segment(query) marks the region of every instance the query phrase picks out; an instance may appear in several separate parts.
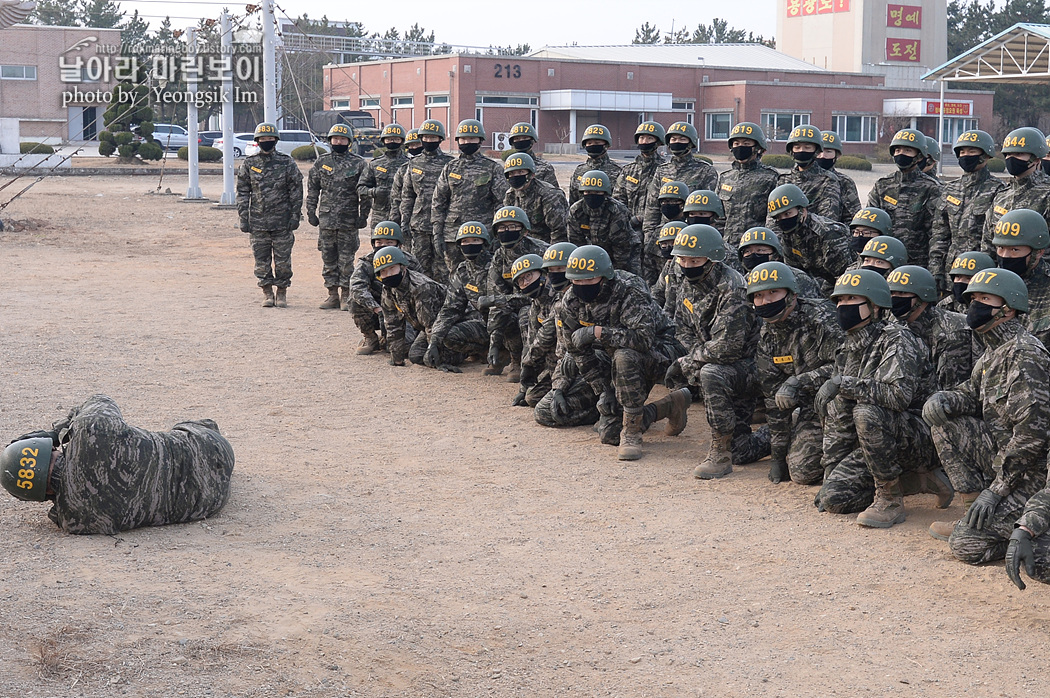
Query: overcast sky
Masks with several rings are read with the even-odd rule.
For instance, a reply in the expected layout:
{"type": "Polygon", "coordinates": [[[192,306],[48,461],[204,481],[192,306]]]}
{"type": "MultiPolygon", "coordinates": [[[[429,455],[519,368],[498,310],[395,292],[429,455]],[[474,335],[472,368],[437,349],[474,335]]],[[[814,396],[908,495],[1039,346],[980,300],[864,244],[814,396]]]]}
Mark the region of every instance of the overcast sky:
{"type": "MultiPolygon", "coordinates": [[[[333,21],[361,21],[369,31],[384,31],[392,26],[403,30],[415,23],[435,32],[436,40],[456,45],[480,46],[529,44],[533,49],[546,45],[580,44],[587,45],[630,43],[637,28],[647,21],[666,33],[673,27],[695,29],[699,23],[710,24],[714,17],[726,19],[730,26],[770,37],[774,35],[776,0],[735,0],[725,3],[687,1],[683,2],[654,2],[650,0],[607,0],[603,2],[577,2],[561,0],[515,0],[511,2],[468,0],[441,2],[415,0],[359,3],[331,0],[275,0],[293,18],[305,13],[313,19],[326,15],[333,21]]],[[[195,23],[189,18],[218,17],[224,4],[215,0],[199,3],[156,0],[120,0],[121,7],[129,13],[137,9],[155,28],[161,17],[171,15],[173,27],[184,27],[195,23]]],[[[228,4],[231,13],[244,12],[244,4],[228,4]]]]}

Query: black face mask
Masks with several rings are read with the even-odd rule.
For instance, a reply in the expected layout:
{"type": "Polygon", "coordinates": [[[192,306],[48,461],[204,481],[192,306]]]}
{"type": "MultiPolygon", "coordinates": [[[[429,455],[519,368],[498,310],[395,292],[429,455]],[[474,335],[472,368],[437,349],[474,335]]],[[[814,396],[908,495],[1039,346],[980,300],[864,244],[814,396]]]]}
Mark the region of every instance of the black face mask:
{"type": "Polygon", "coordinates": [[[820,167],[825,170],[830,170],[834,167],[835,163],[835,158],[820,158],[816,160],[820,167]]]}
{"type": "Polygon", "coordinates": [[[388,288],[394,288],[400,285],[404,277],[404,273],[403,271],[396,274],[385,277],[381,279],[381,283],[388,288]]]}
{"type": "Polygon", "coordinates": [[[523,139],[516,141],[512,142],[513,149],[519,152],[525,152],[531,149],[532,145],[531,139],[523,139]]]}
{"type": "Polygon", "coordinates": [[[654,142],[652,143],[638,144],[637,147],[640,152],[648,154],[654,152],[657,148],[658,144],[654,142]]]}
{"type": "Polygon", "coordinates": [[[805,166],[812,162],[816,157],[817,152],[809,151],[792,152],[792,157],[797,164],[805,166]]]}
{"type": "Polygon", "coordinates": [[[994,313],[998,308],[973,300],[967,309],[966,318],[967,325],[973,330],[977,330],[992,321],[994,313]]]}
{"type": "Polygon", "coordinates": [[[403,144],[400,143],[386,143],[385,146],[386,150],[393,154],[400,150],[403,144]]]}
{"type": "Polygon", "coordinates": [[[964,172],[969,173],[976,171],[982,159],[983,155],[968,155],[966,156],[958,156],[958,162],[960,167],[964,172]]]}
{"type": "Polygon", "coordinates": [[[997,255],[997,267],[1013,272],[1019,276],[1024,277],[1027,272],[1031,253],[1023,257],[1009,258],[1005,258],[997,255]]]}
{"type": "Polygon", "coordinates": [[[429,153],[435,152],[439,149],[440,145],[440,141],[423,141],[422,146],[423,150],[429,153]]]}
{"type": "Polygon", "coordinates": [[[853,251],[858,254],[863,250],[867,243],[871,238],[860,236],[853,236],[850,240],[850,246],[853,251]]]}
{"type": "Polygon", "coordinates": [[[877,273],[884,277],[885,277],[890,270],[888,269],[865,265],[863,263],[860,268],[863,269],[872,271],[877,273]]]}
{"type": "Polygon", "coordinates": [[[511,188],[519,189],[525,186],[528,181],[528,174],[523,174],[521,175],[513,175],[507,178],[508,183],[511,188]]]}
{"type": "Polygon", "coordinates": [[[593,302],[597,298],[601,291],[604,284],[604,280],[597,283],[598,284],[585,285],[573,284],[572,289],[575,296],[581,301],[585,303],[593,302]]]}
{"type": "Polygon", "coordinates": [[[349,144],[332,144],[331,147],[334,153],[343,154],[347,153],[349,148],[349,144]]]}
{"type": "Polygon", "coordinates": [[[1041,168],[1045,174],[1050,175],[1050,160],[1041,160],[1041,168]]]}
{"type": "Polygon", "coordinates": [[[559,290],[563,289],[569,283],[565,276],[567,272],[563,271],[557,272],[551,271],[547,271],[549,284],[555,289],[559,290]]]}
{"type": "Polygon", "coordinates": [[[918,159],[917,157],[898,153],[893,156],[893,159],[898,168],[902,171],[908,170],[914,165],[915,165],[918,159]]]}
{"type": "Polygon", "coordinates": [[[736,146],[731,148],[731,153],[734,159],[738,161],[744,161],[748,160],[753,156],[755,148],[754,146],[736,146]]]}
{"type": "Polygon", "coordinates": [[[1007,157],[1005,161],[1006,169],[1011,176],[1017,176],[1027,172],[1031,164],[1031,160],[1027,161],[1014,157],[1007,157]]]}
{"type": "Polygon", "coordinates": [[[603,144],[592,144],[585,147],[585,151],[589,154],[593,156],[600,155],[605,152],[607,146],[603,144]]]}
{"type": "Polygon", "coordinates": [[[675,154],[681,154],[686,152],[690,150],[691,146],[689,143],[676,142],[668,145],[668,149],[675,154]]]}
{"type": "Polygon", "coordinates": [[[710,267],[711,263],[710,260],[701,266],[689,267],[681,267],[684,276],[690,281],[695,283],[703,278],[710,267]]]}
{"type": "Polygon", "coordinates": [[[543,281],[542,276],[533,282],[525,287],[519,289],[519,293],[530,298],[537,296],[542,288],[543,281]]]}
{"type": "Polygon", "coordinates": [[[420,154],[423,150],[423,146],[420,144],[414,144],[406,147],[406,152],[411,156],[416,156],[420,154]]]}
{"type": "Polygon", "coordinates": [[[841,328],[847,332],[862,322],[860,311],[862,304],[856,305],[838,305],[836,309],[838,322],[841,328]]]}
{"type": "Polygon", "coordinates": [[[524,231],[511,231],[505,230],[498,233],[498,236],[501,246],[506,247],[511,247],[517,244],[522,239],[524,231]]]}
{"type": "Polygon", "coordinates": [[[266,141],[258,143],[260,150],[267,153],[273,151],[276,146],[276,141],[266,141]]]}
{"type": "Polygon", "coordinates": [[[480,148],[480,143],[460,143],[458,147],[461,153],[467,155],[471,155],[477,152],[480,148]]]}
{"type": "Polygon", "coordinates": [[[787,217],[776,222],[776,223],[780,230],[786,233],[790,233],[796,230],[800,224],[801,215],[797,214],[795,216],[787,217]]]}
{"type": "Polygon", "coordinates": [[[663,216],[670,220],[676,220],[682,215],[683,203],[665,203],[660,205],[660,209],[663,216]]]}
{"type": "Polygon", "coordinates": [[[770,261],[772,255],[768,253],[750,253],[752,254],[742,255],[741,260],[742,266],[748,271],[750,271],[760,264],[770,261]]]}
{"type": "Polygon", "coordinates": [[[776,317],[782,313],[786,309],[787,303],[787,297],[773,302],[762,305],[754,305],[755,314],[764,319],[768,319],[776,317]]]}
{"type": "Polygon", "coordinates": [[[686,221],[689,225],[700,224],[712,225],[715,216],[705,214],[701,215],[693,214],[687,214],[686,221]]]}
{"type": "Polygon", "coordinates": [[[969,282],[954,281],[952,289],[952,294],[955,301],[960,304],[964,304],[965,302],[963,295],[964,294],[969,282]]]}
{"type": "Polygon", "coordinates": [[[606,195],[603,193],[585,193],[583,197],[585,204],[588,208],[595,209],[601,208],[605,201],[606,195]]]}
{"type": "Polygon", "coordinates": [[[485,247],[485,243],[481,243],[461,244],[460,247],[461,252],[466,259],[473,261],[481,254],[485,247]]]}
{"type": "Polygon", "coordinates": [[[895,317],[902,319],[908,315],[913,309],[914,297],[906,297],[894,296],[891,300],[892,304],[891,311],[895,317]]]}
{"type": "Polygon", "coordinates": [[[657,247],[660,255],[663,259],[669,259],[672,257],[673,245],[665,246],[661,245],[657,247]]]}

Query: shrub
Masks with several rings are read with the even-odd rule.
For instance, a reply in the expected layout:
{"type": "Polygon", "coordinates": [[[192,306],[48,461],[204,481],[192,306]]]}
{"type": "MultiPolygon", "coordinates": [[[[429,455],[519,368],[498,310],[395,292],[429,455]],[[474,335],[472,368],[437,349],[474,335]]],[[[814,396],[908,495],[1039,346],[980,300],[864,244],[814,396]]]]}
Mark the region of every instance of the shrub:
{"type": "Polygon", "coordinates": [[[108,131],[102,131],[99,136],[101,142],[115,143],[115,139],[114,134],[108,131]]]}
{"type": "MultiPolygon", "coordinates": [[[[164,155],[164,149],[159,145],[155,143],[143,143],[139,145],[138,152],[139,157],[144,160],[149,160],[158,161],[162,159],[164,155]]],[[[124,146],[119,147],[124,148],[124,146]]]]}
{"type": "Polygon", "coordinates": [[[989,171],[993,172],[1000,173],[1005,171],[1005,159],[996,157],[989,160],[988,161],[986,166],[989,171]]]}
{"type": "Polygon", "coordinates": [[[762,156],[761,162],[766,165],[774,168],[789,169],[794,166],[795,163],[792,157],[786,154],[771,154],[767,153],[762,156]]]}
{"type": "MultiPolygon", "coordinates": [[[[213,162],[222,160],[222,151],[213,147],[203,146],[199,146],[197,150],[198,154],[198,160],[201,162],[213,162]]],[[[184,146],[179,149],[176,156],[181,160],[188,161],[189,148],[184,146]]]]}
{"type": "Polygon", "coordinates": [[[836,168],[868,171],[872,171],[872,163],[862,156],[840,156],[836,162],[836,168]]]}
{"type": "Polygon", "coordinates": [[[50,155],[54,153],[54,148],[48,145],[35,142],[22,142],[20,145],[20,153],[25,154],[30,153],[46,155],[50,155]]]}
{"type": "Polygon", "coordinates": [[[110,140],[103,140],[100,144],[98,149],[101,156],[108,157],[112,155],[116,151],[116,147],[115,143],[110,140]]]}
{"type": "Polygon", "coordinates": [[[304,145],[294,149],[291,154],[292,158],[298,161],[314,161],[319,153],[324,154],[328,152],[327,148],[319,145],[316,152],[313,145],[304,145]]]}
{"type": "Polygon", "coordinates": [[[119,146],[132,143],[134,139],[134,134],[126,131],[117,133],[114,137],[115,143],[119,146]]]}
{"type": "Polygon", "coordinates": [[[134,144],[129,143],[121,145],[117,149],[120,157],[125,158],[132,158],[136,155],[137,149],[134,144]]]}

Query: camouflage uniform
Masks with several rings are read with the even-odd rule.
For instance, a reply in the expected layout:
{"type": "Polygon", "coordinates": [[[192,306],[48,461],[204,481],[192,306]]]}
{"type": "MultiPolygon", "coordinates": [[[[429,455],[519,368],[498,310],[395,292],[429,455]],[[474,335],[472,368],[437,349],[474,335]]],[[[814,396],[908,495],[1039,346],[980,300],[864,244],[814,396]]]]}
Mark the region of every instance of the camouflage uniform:
{"type": "MultiPolygon", "coordinates": [[[[383,285],[376,277],[373,264],[374,249],[366,255],[360,258],[350,278],[348,308],[355,324],[366,337],[381,330],[380,313],[375,312],[375,308],[381,308],[383,285]]],[[[424,273],[419,261],[409,252],[405,252],[409,268],[418,272],[424,273]]]]}
{"type": "Polygon", "coordinates": [[[395,174],[391,184],[389,199],[389,210],[390,220],[398,224],[406,235],[406,240],[411,244],[411,238],[408,226],[401,226],[401,218],[400,203],[403,196],[404,184],[413,160],[419,156],[409,156],[407,161],[400,166],[395,174]]]}
{"type": "Polygon", "coordinates": [[[291,157],[276,151],[262,152],[245,158],[238,172],[236,184],[237,204],[242,230],[248,227],[255,261],[255,273],[260,287],[275,286],[282,288],[290,287],[292,274],[291,254],[295,239],[293,232],[299,225],[303,200],[302,176],[297,165],[291,157]]]}
{"type": "Polygon", "coordinates": [[[951,389],[969,377],[974,363],[974,341],[964,315],[944,310],[928,304],[915,320],[906,323],[909,330],[925,343],[930,352],[938,389],[951,389]]]}
{"type": "Polygon", "coordinates": [[[558,181],[554,166],[544,160],[530,148],[528,151],[514,151],[529,155],[533,159],[535,166],[535,179],[548,184],[560,190],[560,185],[558,181]]]}
{"type": "Polygon", "coordinates": [[[680,266],[674,257],[669,257],[666,261],[651,291],[654,299],[664,310],[669,317],[673,317],[677,290],[680,284],[686,281],[680,266]]]}
{"type": "Polygon", "coordinates": [[[848,333],[837,357],[835,373],[843,378],[837,396],[828,403],[824,429],[823,452],[824,484],[818,496],[818,504],[823,510],[843,514],[863,511],[873,502],[876,481],[898,480],[902,472],[928,472],[934,467],[934,450],[929,428],[920,416],[922,405],[935,388],[935,378],[927,347],[903,325],[874,319],[869,325],[848,333]]]}
{"type": "Polygon", "coordinates": [[[982,250],[995,258],[995,249],[991,242],[994,235],[995,225],[1002,216],[1012,210],[1024,208],[1033,210],[1041,214],[1050,222],[1050,178],[1038,168],[1030,175],[1020,179],[1013,177],[996,193],[985,215],[982,250]]]}
{"type": "Polygon", "coordinates": [[[946,275],[955,259],[961,253],[981,250],[986,215],[992,204],[992,200],[1004,185],[984,167],[972,173],[967,173],[957,179],[943,184],[941,198],[933,224],[929,248],[929,269],[943,289],[950,287],[951,282],[946,275]]]}
{"type": "Polygon", "coordinates": [[[654,246],[661,227],[666,221],[661,212],[659,197],[660,190],[663,184],[673,181],[680,181],[687,185],[690,192],[700,189],[716,190],[718,182],[718,173],[712,165],[694,156],[692,151],[672,156],[669,161],[657,167],[648,189],[642,227],[645,247],[649,248],[650,240],[654,246]]]}
{"type": "Polygon", "coordinates": [[[767,205],[769,194],[777,185],[779,176],[777,171],[756,161],[742,163],[734,160],[731,168],[719,174],[717,192],[722,202],[725,213],[723,237],[726,243],[727,256],[731,257],[737,254],[737,248],[744,232],[753,227],[764,225],[767,213],[767,205]]]}
{"type": "Polygon", "coordinates": [[[1050,528],[1050,485],[1035,494],[1028,500],[1021,516],[1016,522],[1015,526],[1023,526],[1032,532],[1033,565],[1032,578],[1043,583],[1050,584],[1050,536],[1045,535],[1050,528]]]}
{"type": "Polygon", "coordinates": [[[358,231],[366,217],[358,197],[358,181],[366,164],[363,158],[348,152],[343,154],[327,153],[316,160],[309,173],[306,207],[308,215],[316,212],[320,223],[319,227],[318,248],[321,253],[323,264],[322,274],[326,288],[347,287],[354,267],[354,256],[361,245],[358,231]]]}
{"type": "MultiPolygon", "coordinates": [[[[804,192],[810,203],[809,211],[834,222],[839,222],[842,212],[841,184],[838,177],[822,169],[815,159],[804,169],[800,169],[796,166],[786,173],[778,175],[777,186],[790,183],[796,185],[804,192]]],[[[767,219],[767,227],[772,227],[772,221],[767,219]]]]}
{"type": "Polygon", "coordinates": [[[403,231],[410,231],[411,252],[417,257],[426,274],[438,278],[447,278],[447,268],[443,259],[436,260],[432,236],[433,228],[431,216],[433,195],[439,176],[446,164],[454,159],[439,149],[431,153],[425,151],[407,163],[408,170],[405,176],[400,203],[401,225],[403,231]]]}
{"type": "Polygon", "coordinates": [[[491,259],[491,255],[486,249],[474,260],[466,259],[458,265],[451,275],[444,302],[431,331],[431,340],[441,348],[457,353],[484,355],[487,351],[489,339],[485,319],[477,307],[479,296],[484,294],[491,259]]]}
{"type": "Polygon", "coordinates": [[[562,296],[545,282],[529,307],[526,330],[522,332],[523,340],[523,349],[521,363],[524,375],[527,367],[535,377],[527,385],[523,377],[522,387],[526,389],[526,404],[534,409],[545,394],[551,389],[552,377],[557,366],[559,358],[557,343],[556,324],[553,320],[554,305],[562,296]]]}
{"type": "Polygon", "coordinates": [[[48,515],[64,532],[76,534],[110,534],[145,526],[155,526],[200,520],[217,514],[229,499],[231,474],[234,468],[234,453],[230,444],[219,432],[217,424],[209,419],[181,422],[168,432],[151,432],[127,425],[116,402],[104,395],[94,395],[53,426],[62,445],[55,457],[49,482],[54,492],[54,504],[48,515]]]}
{"type": "Polygon", "coordinates": [[[839,221],[847,225],[851,223],[853,218],[858,211],[862,208],[856,183],[852,178],[834,167],[826,171],[839,179],[841,197],[839,221]]]}
{"type": "Polygon", "coordinates": [[[791,313],[783,321],[762,323],[756,354],[757,375],[765,400],[767,418],[771,433],[771,449],[775,459],[786,460],[792,481],[806,485],[819,484],[823,476],[822,459],[823,430],[813,405],[813,399],[817,391],[834,371],[834,361],[845,336],[837,321],[833,307],[826,301],[798,297],[791,313]],[[780,410],[773,398],[785,381],[793,375],[799,382],[797,417],[794,410],[780,410]]]}
{"type": "Polygon", "coordinates": [[[468,155],[461,153],[459,157],[451,160],[440,173],[434,192],[431,214],[433,241],[436,256],[440,257],[440,251],[444,249],[447,268],[442,278],[464,258],[454,243],[457,232],[464,222],[479,221],[487,225],[493,220],[496,210],[500,208],[508,188],[502,165],[494,160],[478,153],[468,155]]]}
{"type": "Polygon", "coordinates": [[[805,220],[793,231],[789,233],[776,228],[784,250],[785,263],[792,267],[799,268],[816,278],[833,285],[835,280],[858,258],[849,245],[849,231],[843,224],[823,218],[809,211],[805,220]]]}
{"type": "MultiPolygon", "coordinates": [[[[387,336],[387,347],[390,353],[391,365],[403,365],[406,356],[412,363],[420,364],[431,340],[432,329],[443,306],[446,293],[446,287],[415,270],[406,270],[405,276],[397,288],[383,287],[381,302],[387,336]],[[415,330],[416,336],[410,346],[406,334],[408,325],[415,330]]],[[[453,357],[442,351],[442,364],[462,362],[463,356],[453,357]]]]}
{"type": "Polygon", "coordinates": [[[620,165],[613,162],[607,152],[596,158],[589,156],[586,161],[576,167],[569,182],[568,203],[570,207],[582,198],[579,187],[585,173],[592,170],[600,170],[606,173],[609,177],[610,182],[616,182],[622,169],[620,165]]]}
{"type": "Polygon", "coordinates": [[[1023,317],[1025,328],[1050,349],[1050,258],[1045,256],[1036,265],[1032,271],[1022,277],[1028,290],[1028,299],[1029,307],[1028,311],[1023,317]]]}
{"type": "Polygon", "coordinates": [[[606,196],[601,209],[591,209],[582,198],[570,206],[568,217],[568,241],[578,246],[591,244],[600,246],[608,252],[615,268],[640,275],[642,246],[639,233],[631,226],[629,209],[615,198],[606,196]]]}
{"type": "MultiPolygon", "coordinates": [[[[566,241],[566,229],[568,214],[568,208],[564,194],[560,188],[551,186],[534,177],[522,190],[508,188],[503,202],[503,206],[516,206],[522,208],[527,214],[531,227],[530,236],[551,243],[566,241]]],[[[492,220],[491,214],[488,219],[478,219],[487,224],[492,220]]]]}
{"type": "Polygon", "coordinates": [[[667,159],[658,154],[655,150],[652,154],[640,153],[633,162],[623,167],[614,183],[613,197],[622,203],[630,210],[632,226],[640,232],[644,216],[649,187],[657,169],[666,163],[667,159]]]}
{"type": "Polygon", "coordinates": [[[392,203],[397,201],[392,196],[393,183],[397,173],[409,160],[408,156],[399,148],[392,157],[387,150],[383,148],[383,154],[374,157],[365,164],[365,170],[361,176],[358,190],[361,201],[361,220],[367,219],[367,224],[370,229],[383,221],[392,220],[392,203]]]}
{"type": "Polygon", "coordinates": [[[916,168],[906,173],[899,171],[879,179],[869,193],[867,205],[884,209],[890,215],[892,222],[891,235],[904,242],[908,252],[908,260],[911,265],[927,266],[930,254],[932,229],[938,215],[941,198],[941,184],[916,168]]]}
{"type": "Polygon", "coordinates": [[[487,295],[504,296],[504,301],[490,309],[487,320],[487,331],[490,343],[504,346],[510,353],[513,361],[519,361],[522,353],[523,340],[521,328],[532,300],[517,293],[518,289],[512,281],[512,269],[514,261],[525,254],[536,254],[542,257],[547,248],[546,244],[524,234],[517,244],[509,248],[497,244],[488,272],[487,285],[487,295]]]}
{"type": "Polygon", "coordinates": [[[955,489],[964,493],[975,493],[988,489],[1003,498],[981,531],[959,522],[948,540],[954,557],[972,565],[1003,558],[1016,521],[1029,498],[1041,489],[1046,483],[1048,438],[1050,427],[1050,356],[1042,345],[1014,318],[982,334],[986,350],[976,362],[971,376],[952,390],[942,392],[949,422],[931,429],[937,452],[955,489]]]}

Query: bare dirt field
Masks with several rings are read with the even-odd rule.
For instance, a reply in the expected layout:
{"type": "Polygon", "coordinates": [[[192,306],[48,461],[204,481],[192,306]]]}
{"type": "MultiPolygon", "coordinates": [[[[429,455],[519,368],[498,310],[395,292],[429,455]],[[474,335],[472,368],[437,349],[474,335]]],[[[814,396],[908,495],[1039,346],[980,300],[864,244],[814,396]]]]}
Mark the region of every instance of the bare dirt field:
{"type": "MultiPolygon", "coordinates": [[[[689,474],[706,450],[708,431],[697,406],[682,437],[647,434],[643,460],[625,464],[587,428],[552,430],[536,425],[529,410],[508,406],[516,388],[468,363],[462,376],[353,355],[359,337],[347,313],[317,310],[324,297],[314,230],[299,229],[288,309],[261,309],[247,237],[236,230],[236,214],[149,193],[155,179],[127,177],[52,177],[3,212],[15,229],[0,234],[0,436],[41,428],[96,391],[114,396],[131,424],[162,430],[185,418],[214,417],[237,451],[232,496],[222,514],[207,522],[88,537],[63,535],[46,517],[47,506],[0,496],[0,697],[209,696],[982,696],[1046,696],[1050,587],[1016,591],[999,565],[971,568],[951,559],[946,546],[925,534],[929,522],[963,510],[936,511],[930,496],[908,498],[908,522],[885,531],[861,529],[850,516],[821,515],[812,507],[814,488],[767,482],[764,462],[741,468],[724,480],[700,483],[689,474]]],[[[202,178],[205,195],[218,198],[222,179],[202,178]]]]}

